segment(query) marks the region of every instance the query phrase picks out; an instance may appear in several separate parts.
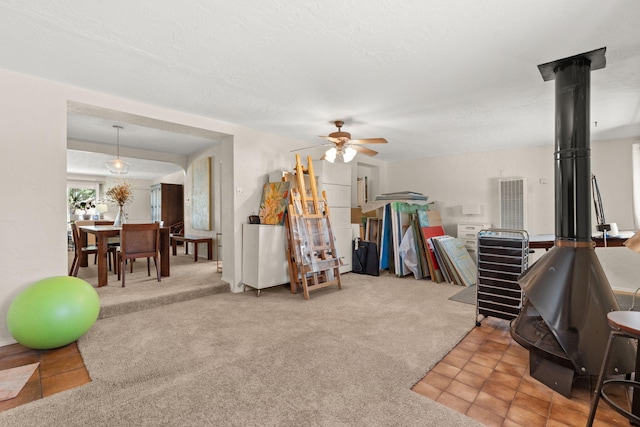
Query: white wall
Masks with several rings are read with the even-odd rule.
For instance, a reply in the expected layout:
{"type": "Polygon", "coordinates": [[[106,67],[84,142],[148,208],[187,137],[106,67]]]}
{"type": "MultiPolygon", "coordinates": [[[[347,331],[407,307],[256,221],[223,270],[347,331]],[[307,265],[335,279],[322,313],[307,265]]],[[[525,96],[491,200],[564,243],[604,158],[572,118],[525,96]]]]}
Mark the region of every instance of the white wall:
{"type": "MultiPolygon", "coordinates": [[[[130,183],[132,187],[132,200],[125,205],[123,209],[125,213],[126,221],[130,223],[142,223],[149,222],[151,218],[150,197],[150,187],[152,184],[152,180],[134,179],[125,179],[125,181],[130,183]]],[[[104,215],[104,220],[115,220],[118,210],[117,204],[107,202],[108,210],[104,215]]],[[[106,175],[104,187],[105,191],[118,184],[119,179],[106,175]]]]}
{"type": "Polygon", "coordinates": [[[436,203],[433,209],[440,210],[446,233],[456,236],[458,222],[469,222],[490,223],[494,226],[499,226],[498,190],[497,183],[500,177],[522,177],[526,179],[528,196],[528,231],[532,234],[554,234],[554,229],[553,145],[532,148],[479,153],[391,162],[386,166],[390,179],[388,192],[409,190],[423,193],[436,203]],[[481,215],[462,215],[461,206],[467,203],[479,204],[482,208],[481,215]]]}
{"type": "Polygon", "coordinates": [[[0,212],[0,226],[5,244],[0,246],[0,346],[13,341],[6,328],[6,315],[10,304],[17,294],[29,284],[46,277],[67,274],[66,213],[67,209],[66,182],[66,100],[60,96],[59,90],[47,82],[0,71],[0,116],[3,124],[0,128],[3,154],[0,158],[0,198],[2,205],[0,212]]]}
{"type": "MultiPolygon", "coordinates": [[[[628,139],[598,142],[592,142],[592,173],[596,176],[601,195],[606,220],[610,223],[615,222],[620,230],[633,230],[634,226],[633,219],[632,190],[632,144],[636,139],[628,139]]],[[[591,213],[595,224],[595,214],[591,213]]]]}
{"type": "Polygon", "coordinates": [[[168,175],[166,175],[158,179],[153,179],[152,185],[161,183],[176,184],[184,185],[186,172],[181,171],[168,175]]]}
{"type": "MultiPolygon", "coordinates": [[[[497,201],[497,179],[501,177],[523,176],[527,181],[528,199],[528,230],[530,234],[555,234],[554,201],[554,145],[531,148],[392,162],[388,163],[386,168],[389,178],[388,191],[412,190],[424,193],[435,203],[434,209],[440,209],[446,233],[456,236],[456,224],[460,222],[487,222],[497,226],[499,221],[497,201]],[[482,215],[463,216],[460,206],[465,203],[482,204],[482,215]]],[[[633,230],[631,145],[637,138],[621,140],[591,142],[591,158],[592,172],[597,177],[607,221],[617,223],[620,230],[633,230]]],[[[625,248],[596,249],[596,251],[613,289],[634,292],[640,285],[640,255],[625,248]]],[[[539,249],[531,260],[539,258],[543,251],[539,249]]],[[[592,209],[591,214],[595,232],[595,215],[592,209]]]]}
{"type": "MultiPolygon", "coordinates": [[[[284,170],[293,171],[295,164],[295,156],[289,151],[309,144],[306,142],[294,141],[281,137],[248,130],[243,139],[234,138],[234,182],[228,185],[223,182],[223,186],[231,187],[235,201],[235,214],[237,221],[231,237],[234,244],[234,257],[236,261],[232,266],[236,280],[233,285],[232,291],[237,292],[243,291],[240,282],[242,275],[242,265],[240,261],[242,257],[242,223],[248,222],[249,215],[258,213],[264,184],[269,181],[269,174],[284,170]]],[[[227,254],[226,250],[230,240],[228,232],[223,238],[223,277],[227,275],[228,269],[227,254]]],[[[303,164],[307,166],[306,155],[301,155],[303,164]]],[[[313,160],[314,164],[320,160],[313,160]]]]}

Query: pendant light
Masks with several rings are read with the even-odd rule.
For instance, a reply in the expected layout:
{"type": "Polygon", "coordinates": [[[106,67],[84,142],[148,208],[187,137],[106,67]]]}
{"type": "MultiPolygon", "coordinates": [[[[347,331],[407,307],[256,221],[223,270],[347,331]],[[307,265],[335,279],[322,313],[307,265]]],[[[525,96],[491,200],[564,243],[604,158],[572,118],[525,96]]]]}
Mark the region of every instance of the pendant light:
{"type": "Polygon", "coordinates": [[[105,163],[105,165],[111,174],[118,175],[123,175],[128,173],[131,167],[131,163],[121,160],[119,154],[119,131],[124,127],[117,125],[112,125],[117,131],[117,158],[111,161],[105,163]]]}

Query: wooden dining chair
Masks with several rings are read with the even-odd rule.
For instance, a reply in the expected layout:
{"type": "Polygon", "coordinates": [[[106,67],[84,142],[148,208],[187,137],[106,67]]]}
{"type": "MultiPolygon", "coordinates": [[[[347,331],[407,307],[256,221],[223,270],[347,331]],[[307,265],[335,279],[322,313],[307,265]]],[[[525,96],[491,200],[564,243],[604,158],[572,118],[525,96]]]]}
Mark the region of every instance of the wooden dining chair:
{"type": "MultiPolygon", "coordinates": [[[[80,264],[80,258],[84,255],[94,254],[97,258],[98,249],[96,245],[90,245],[84,246],[77,225],[74,221],[71,225],[72,235],[74,246],[74,257],[69,272],[69,276],[77,277],[80,264]]],[[[108,264],[110,271],[112,268],[111,258],[115,267],[116,260],[116,247],[109,247],[107,251],[108,264]]]]}
{"type": "MultiPolygon", "coordinates": [[[[118,235],[116,236],[112,236],[108,238],[107,243],[109,250],[115,251],[113,252],[115,268],[113,270],[114,274],[117,274],[116,253],[119,249],[120,241],[120,236],[118,235]]],[[[111,220],[95,220],[94,222],[96,226],[105,225],[113,225],[115,221],[111,220]]]]}
{"type": "Polygon", "coordinates": [[[133,260],[137,258],[147,258],[147,264],[148,274],[150,277],[150,258],[153,258],[156,269],[158,283],[161,279],[158,258],[159,248],[160,232],[158,223],[151,223],[149,224],[123,224],[120,236],[120,249],[117,253],[117,266],[118,280],[122,274],[122,287],[125,287],[125,269],[127,260],[133,260]]]}
{"type": "MultiPolygon", "coordinates": [[[[81,239],[80,245],[86,247],[96,247],[97,243],[96,236],[87,233],[85,241],[81,239]]],[[[74,222],[77,227],[86,226],[91,226],[95,225],[95,221],[91,220],[75,220],[74,222]]],[[[97,262],[97,251],[94,257],[94,264],[98,263],[97,262]]]]}

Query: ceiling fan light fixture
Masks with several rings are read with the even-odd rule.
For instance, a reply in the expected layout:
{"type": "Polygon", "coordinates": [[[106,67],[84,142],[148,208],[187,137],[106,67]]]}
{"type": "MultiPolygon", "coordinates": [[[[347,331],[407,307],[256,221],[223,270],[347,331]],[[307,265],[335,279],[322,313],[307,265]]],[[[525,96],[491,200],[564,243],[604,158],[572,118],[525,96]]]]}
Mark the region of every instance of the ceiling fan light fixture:
{"type": "Polygon", "coordinates": [[[345,122],[341,120],[337,120],[333,122],[339,131],[331,133],[327,136],[319,136],[333,143],[334,147],[326,151],[322,159],[325,159],[331,163],[335,163],[337,161],[341,163],[348,163],[352,161],[358,152],[365,155],[372,156],[376,156],[378,152],[363,146],[366,144],[384,144],[388,142],[385,138],[352,139],[350,133],[341,131],[341,129],[345,122]]]}
{"type": "Polygon", "coordinates": [[[353,160],[357,152],[358,151],[351,147],[347,147],[345,148],[343,157],[344,163],[347,163],[353,160]]]}
{"type": "Polygon", "coordinates": [[[335,163],[336,161],[340,163],[347,163],[353,160],[357,152],[358,151],[351,147],[341,147],[333,147],[329,149],[325,152],[324,159],[331,163],[335,163]]]}
{"type": "Polygon", "coordinates": [[[328,162],[333,163],[335,162],[337,155],[337,149],[334,147],[332,147],[325,152],[325,157],[324,157],[328,162]]]}
{"type": "Polygon", "coordinates": [[[130,170],[132,165],[128,162],[121,160],[119,154],[119,131],[124,127],[117,125],[112,125],[117,131],[117,155],[116,159],[105,163],[107,169],[111,174],[118,175],[122,175],[127,174],[130,170]]]}

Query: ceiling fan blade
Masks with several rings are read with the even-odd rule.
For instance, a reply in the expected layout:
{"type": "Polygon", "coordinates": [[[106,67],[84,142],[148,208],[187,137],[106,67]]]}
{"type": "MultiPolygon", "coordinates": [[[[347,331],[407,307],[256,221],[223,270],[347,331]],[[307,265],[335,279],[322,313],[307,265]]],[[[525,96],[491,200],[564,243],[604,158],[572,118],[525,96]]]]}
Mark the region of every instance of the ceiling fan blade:
{"type": "Polygon", "coordinates": [[[327,139],[327,140],[332,142],[336,144],[340,143],[341,141],[341,139],[332,137],[330,136],[318,136],[321,138],[327,139]]]}
{"type": "Polygon", "coordinates": [[[295,149],[289,151],[291,152],[305,150],[313,148],[329,146],[333,146],[333,144],[325,143],[325,144],[310,146],[295,149]]]}
{"type": "Polygon", "coordinates": [[[360,139],[350,140],[351,145],[352,144],[371,144],[384,143],[388,143],[388,141],[384,138],[370,138],[368,139],[360,139]]]}
{"type": "Polygon", "coordinates": [[[310,146],[301,148],[297,148],[297,149],[290,150],[290,152],[294,152],[308,149],[318,147],[317,145],[313,145],[315,146],[310,146]]]}
{"type": "Polygon", "coordinates": [[[372,150],[368,148],[357,145],[352,145],[354,146],[350,146],[359,152],[366,155],[373,156],[377,155],[379,153],[376,151],[372,150]]]}

